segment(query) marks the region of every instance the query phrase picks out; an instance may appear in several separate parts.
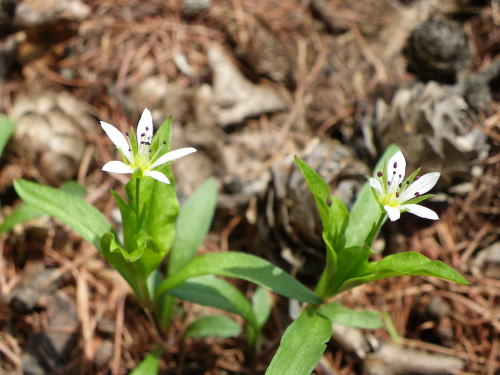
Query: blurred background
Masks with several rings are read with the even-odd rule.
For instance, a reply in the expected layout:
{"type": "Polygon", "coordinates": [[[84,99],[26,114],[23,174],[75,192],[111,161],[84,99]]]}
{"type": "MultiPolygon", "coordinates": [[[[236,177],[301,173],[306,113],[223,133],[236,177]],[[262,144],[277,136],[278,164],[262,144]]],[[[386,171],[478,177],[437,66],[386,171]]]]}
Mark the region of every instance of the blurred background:
{"type": "MultiPolygon", "coordinates": [[[[174,169],[181,203],[210,175],[218,178],[219,198],[213,231],[199,252],[238,250],[264,256],[312,286],[324,263],[320,224],[311,198],[292,158],[298,154],[328,181],[334,194],[349,206],[387,144],[396,143],[402,148],[411,170],[438,171],[443,175],[428,206],[439,213],[440,221],[430,222],[408,215],[386,226],[374,248],[382,255],[411,250],[448,263],[466,275],[473,285],[461,286],[435,279],[406,277],[376,282],[343,294],[340,299],[347,307],[382,310],[400,337],[398,345],[386,330],[365,331],[336,327],[333,339],[316,370],[316,374],[500,374],[500,101],[500,0],[145,0],[0,0],[0,111],[17,125],[0,159],[0,217],[5,217],[21,204],[13,189],[13,179],[24,178],[53,186],[69,184],[118,224],[119,218],[109,189],[121,189],[124,181],[99,170],[116,153],[98,123],[101,119],[125,131],[135,125],[143,108],[151,109],[156,127],[171,115],[174,120],[173,148],[192,146],[200,151],[176,163],[174,169]]],[[[115,271],[110,270],[94,248],[55,220],[44,217],[15,226],[0,238],[0,374],[125,374],[136,366],[158,339],[152,325],[115,271]]],[[[163,374],[262,374],[269,362],[290,319],[288,303],[275,296],[273,313],[265,328],[263,349],[252,362],[245,355],[245,338],[181,340],[186,325],[207,309],[189,304],[181,305],[160,367],[163,374]]],[[[235,283],[250,294],[251,285],[235,283]]]]}

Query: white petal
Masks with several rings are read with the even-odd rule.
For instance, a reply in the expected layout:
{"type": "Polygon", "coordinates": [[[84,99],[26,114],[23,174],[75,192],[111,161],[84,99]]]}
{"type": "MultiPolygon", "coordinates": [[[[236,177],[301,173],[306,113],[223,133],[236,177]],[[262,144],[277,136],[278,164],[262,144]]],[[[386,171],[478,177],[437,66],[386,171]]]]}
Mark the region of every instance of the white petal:
{"type": "Polygon", "coordinates": [[[385,204],[384,208],[388,215],[390,220],[393,221],[395,221],[399,219],[400,217],[400,210],[398,206],[398,208],[386,205],[385,204]]]}
{"type": "Polygon", "coordinates": [[[177,150],[171,151],[163,155],[154,162],[151,166],[151,168],[154,168],[168,162],[176,160],[192,153],[196,152],[196,149],[192,148],[193,147],[190,147],[186,148],[182,148],[177,150]]]}
{"type": "Polygon", "coordinates": [[[426,193],[433,188],[436,184],[441,174],[437,172],[432,172],[422,176],[417,180],[412,183],[409,187],[402,192],[400,198],[400,202],[404,202],[416,197],[415,196],[415,193],[422,195],[426,193]]]}
{"type": "Polygon", "coordinates": [[[141,147],[140,143],[142,139],[150,143],[153,133],[153,124],[151,112],[147,109],[144,109],[141,116],[137,126],[137,133],[138,147],[141,147]]]}
{"type": "Polygon", "coordinates": [[[117,173],[133,173],[133,171],[131,167],[120,161],[110,161],[105,164],[102,168],[103,171],[117,173]]]}
{"type": "Polygon", "coordinates": [[[101,126],[114,145],[119,148],[128,160],[132,163],[132,155],[128,141],[125,137],[117,128],[110,124],[103,121],[100,121],[101,126]]]}
{"type": "Polygon", "coordinates": [[[420,205],[414,204],[407,204],[409,205],[404,205],[400,206],[401,209],[405,209],[409,212],[417,216],[428,219],[433,220],[438,220],[439,218],[437,214],[432,210],[426,207],[420,205]]]}
{"type": "Polygon", "coordinates": [[[388,181],[391,181],[391,190],[396,191],[398,186],[403,180],[405,175],[406,163],[404,156],[401,151],[396,152],[389,160],[387,167],[387,172],[388,176],[387,177],[388,181]]]}
{"type": "Polygon", "coordinates": [[[369,181],[370,186],[374,189],[380,194],[383,194],[382,186],[378,179],[372,178],[370,178],[369,181]]]}
{"type": "Polygon", "coordinates": [[[156,180],[166,184],[170,184],[170,182],[168,178],[161,172],[157,171],[147,171],[146,170],[145,175],[153,178],[156,180]]]}

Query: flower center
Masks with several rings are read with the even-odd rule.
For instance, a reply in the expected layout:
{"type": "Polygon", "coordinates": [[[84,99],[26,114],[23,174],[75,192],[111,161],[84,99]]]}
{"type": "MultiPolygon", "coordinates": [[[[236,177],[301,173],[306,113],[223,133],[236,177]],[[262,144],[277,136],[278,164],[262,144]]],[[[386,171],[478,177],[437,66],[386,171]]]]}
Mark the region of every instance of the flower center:
{"type": "Polygon", "coordinates": [[[397,192],[388,192],[386,193],[381,195],[379,199],[381,204],[385,206],[385,205],[393,207],[395,207],[399,206],[400,202],[399,201],[399,193],[397,192]]]}

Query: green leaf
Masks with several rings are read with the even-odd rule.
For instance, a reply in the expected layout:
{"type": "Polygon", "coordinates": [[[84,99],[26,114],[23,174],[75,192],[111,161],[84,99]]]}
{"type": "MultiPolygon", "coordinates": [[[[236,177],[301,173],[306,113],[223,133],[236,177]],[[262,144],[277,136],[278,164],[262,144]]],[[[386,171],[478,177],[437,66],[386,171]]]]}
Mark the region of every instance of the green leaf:
{"type": "Polygon", "coordinates": [[[286,330],[281,339],[280,345],[269,366],[265,374],[268,375],[309,375],[313,371],[320,359],[332,334],[332,325],[330,321],[321,315],[306,308],[300,315],[286,330]]]}
{"type": "Polygon", "coordinates": [[[241,327],[232,319],[226,316],[211,315],[209,316],[201,317],[191,324],[188,327],[184,333],[184,337],[189,337],[194,338],[212,336],[223,338],[233,337],[238,336],[241,332],[241,327]]]}
{"type": "Polygon", "coordinates": [[[368,258],[371,253],[371,249],[367,247],[356,247],[343,248],[338,257],[338,267],[327,288],[327,292],[326,296],[329,297],[338,293],[345,281],[351,278],[363,273],[368,263],[368,258]]]}
{"type": "Polygon", "coordinates": [[[59,189],[72,194],[81,198],[85,198],[87,191],[86,193],[86,188],[78,183],[79,182],[72,180],[71,180],[63,182],[60,186],[59,189]]]}
{"type": "Polygon", "coordinates": [[[324,228],[328,228],[329,224],[328,201],[330,197],[330,189],[328,185],[321,177],[317,172],[304,162],[297,157],[294,158],[294,159],[304,177],[309,188],[314,197],[319,214],[324,228]]]}
{"type": "Polygon", "coordinates": [[[440,261],[432,261],[420,253],[412,252],[405,252],[387,256],[379,261],[369,263],[363,274],[352,278],[346,281],[340,290],[346,290],[356,286],[377,280],[397,276],[409,275],[416,276],[432,276],[437,277],[465,285],[470,284],[462,275],[446,264],[440,261]]]}
{"type": "Polygon", "coordinates": [[[138,281],[139,276],[136,271],[132,262],[127,262],[123,255],[124,250],[121,247],[116,241],[113,233],[108,232],[101,237],[99,249],[100,249],[100,253],[112,267],[116,269],[124,278],[127,281],[141,301],[143,300],[144,296],[138,281]]]}
{"type": "Polygon", "coordinates": [[[263,327],[267,321],[270,315],[272,306],[272,302],[267,290],[261,287],[257,287],[253,295],[252,302],[252,308],[259,328],[263,327]]]}
{"type": "Polygon", "coordinates": [[[327,318],[333,323],[337,323],[342,325],[366,329],[374,329],[383,328],[383,323],[379,312],[367,310],[356,310],[350,309],[337,302],[333,302],[322,306],[318,309],[318,312],[327,318]]]}
{"type": "Polygon", "coordinates": [[[8,216],[4,218],[3,222],[0,225],[0,234],[8,231],[16,225],[41,216],[45,213],[35,207],[26,204],[22,204],[11,212],[8,216]]]}
{"type": "MultiPolygon", "coordinates": [[[[346,241],[345,246],[348,247],[365,245],[370,246],[373,239],[376,234],[374,230],[382,212],[380,206],[375,200],[368,182],[366,182],[360,192],[351,210],[345,232],[346,241]]],[[[399,150],[398,146],[391,144],[385,151],[383,155],[379,160],[374,170],[375,172],[383,169],[384,163],[399,150]]]]}
{"type": "Polygon", "coordinates": [[[153,375],[158,374],[159,370],[160,362],[162,351],[161,349],[157,349],[147,355],[146,358],[128,375],[153,375]]]}
{"type": "MultiPolygon", "coordinates": [[[[28,204],[21,204],[9,215],[5,217],[0,227],[0,234],[8,231],[13,228],[17,224],[22,223],[39,217],[44,215],[44,212],[40,210],[35,207],[28,204]]],[[[74,181],[67,181],[62,184],[59,189],[83,198],[85,195],[85,188],[74,181]]]]}
{"type": "Polygon", "coordinates": [[[103,215],[94,207],[81,198],[69,193],[33,182],[25,180],[15,180],[14,187],[18,195],[28,204],[58,219],[79,234],[86,240],[98,247],[101,236],[105,233],[111,231],[111,225],[103,215]]]}
{"type": "Polygon", "coordinates": [[[175,238],[170,255],[167,275],[173,274],[185,265],[195,255],[196,251],[208,232],[211,224],[216,205],[217,195],[217,188],[215,179],[208,179],[184,204],[177,219],[175,238]]]}
{"type": "Polygon", "coordinates": [[[211,253],[200,256],[193,259],[184,267],[175,274],[163,281],[159,287],[157,293],[161,294],[180,285],[190,278],[210,274],[228,277],[238,278],[249,281],[272,290],[278,294],[304,302],[314,303],[316,304],[321,303],[322,299],[317,296],[305,286],[284,271],[265,260],[256,256],[238,252],[221,252],[219,253],[211,253]]]}
{"type": "Polygon", "coordinates": [[[15,128],[15,124],[9,119],[5,116],[4,115],[0,115],[0,158],[2,154],[4,149],[4,148],[12,134],[15,128]]]}
{"type": "Polygon", "coordinates": [[[249,302],[239,290],[229,283],[224,280],[219,279],[211,275],[192,278],[175,288],[168,291],[169,294],[181,299],[206,306],[214,307],[226,311],[240,315],[251,325],[256,326],[256,320],[251,306],[249,302]]]}

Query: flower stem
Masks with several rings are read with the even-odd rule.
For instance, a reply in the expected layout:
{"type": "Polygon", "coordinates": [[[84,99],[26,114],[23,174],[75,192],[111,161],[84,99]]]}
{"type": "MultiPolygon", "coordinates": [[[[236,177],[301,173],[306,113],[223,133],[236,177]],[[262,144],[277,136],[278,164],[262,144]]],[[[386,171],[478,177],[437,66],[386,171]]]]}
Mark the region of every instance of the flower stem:
{"type": "Polygon", "coordinates": [[[136,222],[136,229],[139,230],[140,216],[140,211],[139,213],[140,208],[139,203],[140,187],[140,183],[141,179],[137,177],[136,182],[136,189],[135,200],[136,222]]]}
{"type": "Polygon", "coordinates": [[[372,229],[370,233],[367,237],[365,243],[365,245],[371,247],[372,244],[374,240],[378,235],[381,229],[381,228],[385,221],[387,217],[387,215],[384,210],[381,210],[380,216],[377,222],[373,228],[372,229]]]}

